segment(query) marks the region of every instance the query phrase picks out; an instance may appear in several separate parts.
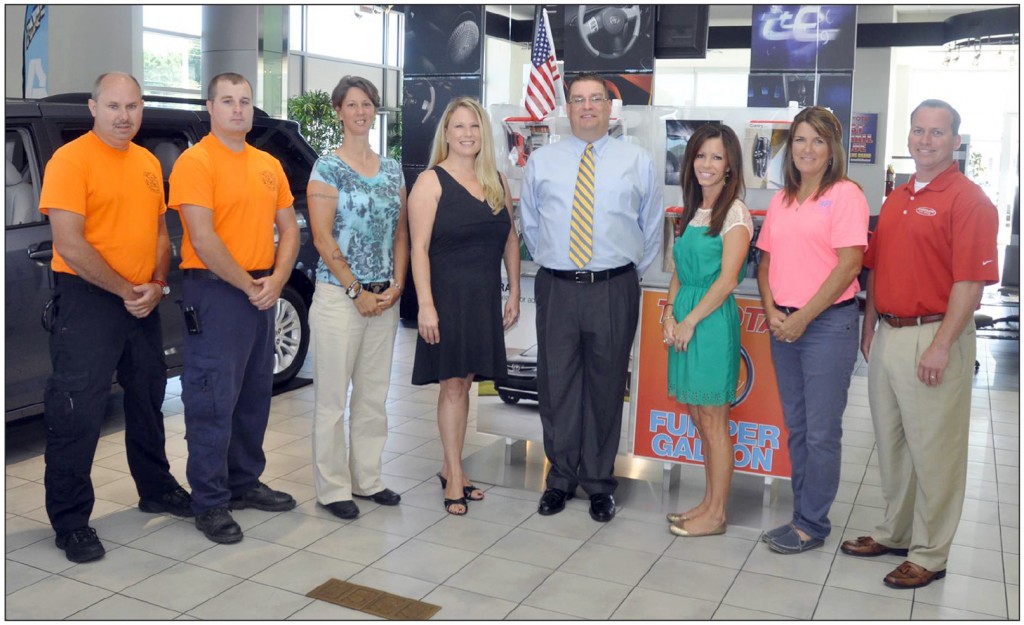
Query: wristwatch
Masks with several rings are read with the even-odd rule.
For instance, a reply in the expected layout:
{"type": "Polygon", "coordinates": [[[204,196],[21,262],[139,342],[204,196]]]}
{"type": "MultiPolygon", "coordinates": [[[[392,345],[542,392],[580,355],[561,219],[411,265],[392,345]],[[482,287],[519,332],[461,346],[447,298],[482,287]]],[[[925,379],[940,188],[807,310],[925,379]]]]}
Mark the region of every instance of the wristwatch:
{"type": "Polygon", "coordinates": [[[362,290],[362,286],[357,279],[352,282],[346,289],[346,294],[350,299],[354,300],[358,298],[362,290]]]}
{"type": "Polygon", "coordinates": [[[157,279],[153,279],[149,282],[157,284],[161,287],[162,296],[166,296],[170,294],[170,288],[168,284],[162,280],[157,279]]]}

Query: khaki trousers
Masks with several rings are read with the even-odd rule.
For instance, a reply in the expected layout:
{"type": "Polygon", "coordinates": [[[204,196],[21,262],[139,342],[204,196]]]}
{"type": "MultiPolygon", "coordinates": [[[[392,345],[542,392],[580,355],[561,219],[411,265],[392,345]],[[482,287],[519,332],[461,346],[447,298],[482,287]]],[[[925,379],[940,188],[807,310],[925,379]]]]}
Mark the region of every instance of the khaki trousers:
{"type": "Polygon", "coordinates": [[[398,306],[394,306],[377,317],[363,317],[341,287],[318,281],[310,312],[311,339],[313,355],[315,407],[313,432],[314,484],[318,500],[322,505],[352,499],[352,495],[372,495],[385,489],[381,479],[381,457],[388,431],[385,405],[390,386],[393,351],[399,314],[398,306]],[[346,401],[350,383],[352,390],[348,413],[350,439],[347,451],[345,433],[346,401]]]}
{"type": "Polygon", "coordinates": [[[872,538],[886,546],[909,549],[908,560],[931,571],[944,571],[952,542],[960,520],[965,492],[972,380],[976,349],[976,329],[970,323],[950,348],[949,362],[939,387],[928,387],[917,379],[917,366],[922,354],[929,346],[941,324],[933,323],[915,327],[893,328],[883,321],[873,340],[869,364],[869,399],[876,439],[883,496],[886,502],[885,519],[872,534],[872,538]]]}

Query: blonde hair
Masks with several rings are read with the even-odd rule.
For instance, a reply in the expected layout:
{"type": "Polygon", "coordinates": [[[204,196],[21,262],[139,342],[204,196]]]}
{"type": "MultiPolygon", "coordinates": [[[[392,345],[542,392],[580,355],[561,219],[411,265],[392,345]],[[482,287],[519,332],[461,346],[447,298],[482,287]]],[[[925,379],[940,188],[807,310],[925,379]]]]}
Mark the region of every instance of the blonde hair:
{"type": "Polygon", "coordinates": [[[449,103],[434,134],[428,168],[432,168],[448,157],[448,147],[445,135],[452,116],[457,108],[462,107],[470,110],[476,115],[480,123],[481,147],[475,159],[474,171],[484,190],[485,200],[496,216],[505,208],[505,195],[503,186],[497,170],[493,137],[489,117],[477,99],[469,97],[459,97],[449,103]]]}

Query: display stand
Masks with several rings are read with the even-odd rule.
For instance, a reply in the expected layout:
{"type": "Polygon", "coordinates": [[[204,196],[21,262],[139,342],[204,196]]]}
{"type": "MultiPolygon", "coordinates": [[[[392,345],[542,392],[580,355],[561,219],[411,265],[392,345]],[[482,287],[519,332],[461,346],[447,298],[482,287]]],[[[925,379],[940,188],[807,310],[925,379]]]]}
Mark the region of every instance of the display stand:
{"type": "MultiPolygon", "coordinates": [[[[659,179],[666,207],[683,203],[679,184],[666,183],[672,176],[674,150],[682,154],[679,139],[669,131],[680,128],[679,120],[715,120],[731,126],[743,143],[746,175],[764,174],[762,182],[747,186],[746,203],[754,211],[766,209],[775,191],[769,175],[772,160],[781,158],[778,145],[786,140],[776,132],[786,126],[799,109],[622,106],[615,107],[612,133],[649,151],[658,169],[667,173],[659,179]],[[759,140],[763,151],[758,157],[769,166],[758,167],[752,153],[759,140]]],[[[664,266],[662,254],[644,274],[640,328],[631,359],[631,396],[624,413],[619,452],[637,459],[661,460],[663,465],[662,491],[665,496],[680,480],[679,460],[641,451],[637,444],[637,414],[646,415],[646,426],[649,431],[651,404],[659,405],[659,410],[676,414],[683,408],[667,395],[666,370],[646,366],[647,352],[643,346],[645,315],[658,308],[656,300],[663,299],[671,276],[664,266]]],[[[492,105],[490,110],[498,168],[506,175],[513,196],[515,225],[521,226],[518,204],[525,166],[533,151],[571,134],[568,118],[557,114],[538,122],[523,117],[522,108],[514,105],[492,105]]],[[[525,441],[542,441],[542,433],[535,403],[528,401],[510,407],[495,397],[482,398],[478,406],[478,431],[505,437],[505,463],[521,460],[525,455],[525,441]]],[[[774,404],[770,411],[774,416],[767,420],[763,410],[759,421],[743,417],[743,405],[734,412],[734,418],[743,422],[746,433],[752,426],[778,427],[780,431],[773,439],[777,447],[771,450],[773,470],[763,471],[767,449],[757,447],[758,471],[741,465],[736,470],[765,475],[764,503],[771,501],[775,477],[789,478],[788,454],[771,363],[769,358],[757,365],[753,382],[765,393],[775,393],[774,400],[747,398],[747,406],[774,404]]],[[[528,349],[536,344],[533,281],[537,269],[520,238],[522,255],[520,322],[506,334],[506,345],[511,356],[528,349]]],[[[738,292],[751,297],[746,305],[753,308],[761,306],[753,280],[746,280],[738,292]]],[[[673,239],[666,233],[666,248],[673,239]]],[[[657,347],[664,348],[659,338],[657,347]]]]}

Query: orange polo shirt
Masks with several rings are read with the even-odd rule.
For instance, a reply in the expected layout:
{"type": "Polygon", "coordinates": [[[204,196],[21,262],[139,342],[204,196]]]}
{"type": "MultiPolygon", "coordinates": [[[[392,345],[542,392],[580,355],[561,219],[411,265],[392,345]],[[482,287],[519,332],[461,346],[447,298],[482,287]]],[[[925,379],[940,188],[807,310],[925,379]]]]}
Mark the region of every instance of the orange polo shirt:
{"type": "MultiPolygon", "coordinates": [[[[275,157],[247,144],[241,152],[233,152],[211,133],[181,155],[176,162],[170,177],[169,207],[178,211],[185,204],[204,207],[213,210],[214,230],[240,267],[248,271],[272,268],[275,260],[274,228],[276,211],[292,206],[294,200],[282,167],[275,157]]],[[[183,217],[184,231],[181,252],[181,269],[206,268],[193,247],[187,225],[183,217]]]]}
{"type": "MultiPolygon", "coordinates": [[[[91,131],[58,149],[46,166],[40,200],[40,209],[43,214],[49,214],[50,209],[59,209],[82,215],[85,219],[84,237],[112,269],[133,284],[142,284],[151,280],[156,264],[159,218],[165,211],[162,177],[159,161],[147,150],[133,143],[125,150],[118,150],[105,143],[91,131]]],[[[54,246],[51,264],[52,271],[77,275],[61,255],[59,248],[54,246]]]]}

